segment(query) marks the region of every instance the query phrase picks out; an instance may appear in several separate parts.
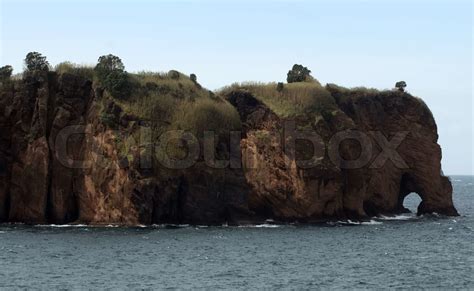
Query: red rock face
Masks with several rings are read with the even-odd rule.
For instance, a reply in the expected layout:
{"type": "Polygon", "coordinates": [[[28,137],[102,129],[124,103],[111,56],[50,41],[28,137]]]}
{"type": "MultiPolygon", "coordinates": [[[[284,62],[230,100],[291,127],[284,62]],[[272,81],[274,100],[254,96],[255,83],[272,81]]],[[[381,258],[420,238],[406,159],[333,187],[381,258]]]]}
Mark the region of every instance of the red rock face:
{"type": "MultiPolygon", "coordinates": [[[[251,190],[249,198],[251,210],[282,220],[317,221],[338,218],[352,218],[359,219],[375,215],[400,213],[408,210],[403,207],[403,200],[409,193],[417,192],[423,200],[418,209],[418,214],[430,213],[434,212],[449,215],[458,215],[452,203],[452,189],[450,181],[440,171],[441,150],[437,142],[437,130],[432,114],[422,101],[409,95],[396,92],[382,92],[377,95],[353,96],[349,93],[345,96],[337,92],[332,92],[339,108],[333,112],[330,119],[311,124],[311,131],[321,136],[323,152],[319,154],[319,159],[312,168],[301,168],[294,166],[296,158],[285,153],[282,147],[285,139],[291,138],[291,134],[282,134],[282,128],[291,122],[308,124],[308,121],[300,118],[289,120],[280,119],[249,93],[241,91],[229,93],[228,99],[235,105],[241,116],[244,125],[245,137],[241,142],[244,160],[244,171],[251,190]],[[362,133],[367,139],[367,144],[363,147],[370,148],[367,162],[355,167],[339,164],[327,156],[332,149],[331,139],[339,133],[347,131],[362,133]],[[396,154],[391,160],[384,157],[394,149],[396,154]],[[392,137],[399,135],[400,143],[392,137]]],[[[361,154],[361,148],[359,143],[340,143],[339,154],[349,160],[358,160],[361,154]]]]}
{"type": "MultiPolygon", "coordinates": [[[[142,144],[132,146],[123,154],[123,142],[116,141],[137,132],[139,125],[146,128],[146,123],[123,113],[121,107],[112,102],[104,109],[99,106],[101,90],[94,90],[90,81],[70,74],[38,73],[26,77],[20,82],[3,86],[0,91],[0,222],[122,224],[126,225],[166,223],[219,224],[226,222],[240,223],[271,218],[283,221],[312,222],[331,219],[364,218],[368,216],[404,212],[403,199],[411,192],[417,192],[422,199],[418,212],[458,215],[452,203],[452,187],[448,179],[442,175],[440,165],[441,151],[437,141],[436,125],[427,107],[419,100],[407,94],[391,93],[358,97],[331,91],[338,104],[330,119],[311,123],[311,130],[323,138],[314,146],[322,152],[309,169],[297,166],[297,159],[308,152],[307,144],[297,144],[294,152],[285,152],[285,145],[298,137],[291,134],[283,136],[289,121],[297,125],[309,122],[303,118],[294,120],[283,120],[248,93],[237,91],[225,96],[240,114],[243,126],[240,148],[242,167],[213,168],[206,165],[202,156],[189,168],[172,170],[152,167],[143,167],[140,154],[154,149],[142,144]],[[343,130],[356,130],[366,134],[373,148],[369,164],[348,170],[341,161],[330,161],[328,141],[334,134],[343,130]],[[383,150],[378,141],[380,132],[388,139],[397,132],[408,132],[396,150],[408,167],[400,168],[390,160],[375,168],[371,167],[383,150]],[[70,135],[65,143],[61,131],[71,126],[82,126],[88,134],[70,135]],[[114,128],[100,116],[104,110],[113,120],[114,128]],[[71,161],[65,163],[60,144],[66,144],[67,154],[71,161]]],[[[347,159],[357,159],[361,148],[349,141],[336,149],[347,159]]],[[[229,150],[229,140],[218,141],[217,156],[239,155],[229,150]]]]}

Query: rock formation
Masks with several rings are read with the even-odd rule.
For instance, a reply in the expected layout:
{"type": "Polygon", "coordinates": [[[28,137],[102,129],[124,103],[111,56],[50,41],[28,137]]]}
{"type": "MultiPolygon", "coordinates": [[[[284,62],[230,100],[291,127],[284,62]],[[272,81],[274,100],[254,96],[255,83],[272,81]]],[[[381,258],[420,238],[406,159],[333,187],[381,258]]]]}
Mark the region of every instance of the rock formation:
{"type": "Polygon", "coordinates": [[[102,102],[104,92],[91,81],[77,75],[38,72],[25,75],[21,81],[2,84],[0,91],[0,222],[118,224],[128,225],[173,223],[210,224],[255,222],[270,218],[280,221],[314,222],[335,219],[363,219],[373,215],[404,213],[403,200],[409,193],[417,192],[422,200],[417,214],[434,213],[458,215],[453,205],[451,183],[440,171],[441,150],[437,142],[437,130],[432,114],[422,101],[406,93],[396,92],[382,92],[362,95],[327,86],[337,106],[322,118],[314,119],[310,115],[283,119],[248,91],[232,90],[222,95],[235,108],[241,119],[240,151],[232,151],[232,142],[228,136],[218,137],[215,143],[215,156],[241,161],[237,166],[209,167],[201,152],[193,166],[180,169],[155,168],[156,162],[144,167],[143,153],[155,151],[149,144],[137,144],[124,149],[121,135],[132,136],[140,129],[155,130],[147,122],[125,112],[119,102],[102,102]],[[358,159],[364,149],[351,138],[335,145],[330,142],[337,132],[363,132],[372,149],[368,161],[359,167],[348,167],[347,161],[358,159]],[[297,139],[300,126],[321,137],[313,144],[297,139]],[[384,155],[387,148],[394,147],[393,138],[403,139],[395,147],[399,156],[388,158],[384,155]],[[299,167],[296,161],[314,153],[312,167],[299,167]],[[329,154],[336,150],[345,158],[334,161],[329,154]],[[294,151],[285,151],[285,144],[295,143],[294,151]],[[65,127],[70,131],[78,130],[78,134],[63,135],[65,127]]]}

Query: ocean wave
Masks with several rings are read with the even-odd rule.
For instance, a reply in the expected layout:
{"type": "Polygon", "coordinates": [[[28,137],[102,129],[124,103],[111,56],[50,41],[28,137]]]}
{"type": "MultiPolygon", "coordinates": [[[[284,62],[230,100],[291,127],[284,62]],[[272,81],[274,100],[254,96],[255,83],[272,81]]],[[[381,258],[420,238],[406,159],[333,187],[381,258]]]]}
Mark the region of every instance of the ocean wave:
{"type": "Polygon", "coordinates": [[[80,224],[37,224],[39,225],[34,225],[34,227],[47,228],[78,228],[91,227],[90,225],[80,224]]]}
{"type": "Polygon", "coordinates": [[[242,228],[276,228],[281,227],[281,225],[271,224],[263,223],[265,224],[261,224],[245,225],[240,225],[237,227],[242,228]]]}
{"type": "Polygon", "coordinates": [[[379,220],[405,220],[416,219],[416,216],[413,214],[400,214],[402,215],[386,216],[382,215],[376,218],[379,220]]]}
{"type": "Polygon", "coordinates": [[[365,221],[353,221],[349,219],[350,220],[342,221],[333,222],[329,222],[326,224],[333,225],[379,225],[383,224],[383,222],[375,220],[365,221]]]}
{"type": "Polygon", "coordinates": [[[146,226],[144,227],[159,228],[186,228],[191,226],[188,224],[153,224],[150,226],[146,226]]]}

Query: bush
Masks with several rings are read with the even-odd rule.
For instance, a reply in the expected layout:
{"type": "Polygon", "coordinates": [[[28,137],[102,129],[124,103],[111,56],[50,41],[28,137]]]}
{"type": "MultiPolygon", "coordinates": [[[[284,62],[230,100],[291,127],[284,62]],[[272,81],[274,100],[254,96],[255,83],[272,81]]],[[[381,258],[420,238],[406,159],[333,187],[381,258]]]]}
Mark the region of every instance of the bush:
{"type": "Polygon", "coordinates": [[[289,72],[288,71],[287,77],[287,81],[288,83],[301,82],[307,81],[311,77],[310,75],[311,71],[306,67],[303,66],[299,64],[295,64],[289,72]]]}
{"type": "Polygon", "coordinates": [[[173,117],[173,123],[174,127],[188,131],[190,131],[198,136],[202,135],[204,131],[213,131],[217,134],[225,134],[233,130],[239,130],[241,126],[239,114],[233,106],[227,102],[221,99],[217,99],[213,100],[209,98],[202,98],[192,102],[188,101],[180,103],[173,117]]]}
{"type": "Polygon", "coordinates": [[[45,56],[42,56],[42,54],[37,52],[32,52],[28,53],[24,61],[27,69],[29,71],[49,71],[49,66],[50,66],[45,56]]]}
{"type": "Polygon", "coordinates": [[[4,81],[9,80],[12,74],[13,70],[13,68],[9,65],[7,65],[0,68],[0,81],[4,81]]]}
{"type": "Polygon", "coordinates": [[[102,112],[99,118],[100,118],[101,123],[107,126],[108,128],[113,129],[117,129],[118,127],[118,121],[116,117],[112,114],[104,112],[102,112]]]}
{"type": "Polygon", "coordinates": [[[278,82],[276,89],[278,92],[282,92],[284,88],[284,84],[282,82],[278,82]]]}
{"type": "Polygon", "coordinates": [[[131,93],[131,85],[129,81],[128,74],[122,71],[113,71],[108,74],[106,78],[102,84],[112,96],[121,99],[125,99],[129,97],[131,93]]]}
{"type": "Polygon", "coordinates": [[[191,81],[195,83],[197,83],[197,76],[195,74],[191,74],[190,77],[191,81]]]}
{"type": "Polygon", "coordinates": [[[284,91],[278,92],[277,88],[277,83],[252,83],[234,84],[227,88],[220,90],[219,94],[226,95],[227,91],[243,89],[253,94],[254,96],[265,104],[273,111],[281,117],[291,117],[305,115],[309,113],[316,112],[321,108],[326,107],[330,109],[335,106],[334,100],[328,90],[322,87],[318,83],[308,82],[297,82],[297,83],[284,84],[284,91]]]}
{"type": "Polygon", "coordinates": [[[405,81],[398,81],[400,82],[396,82],[395,86],[400,92],[404,92],[405,90],[405,88],[407,85],[405,81]]]}
{"type": "Polygon", "coordinates": [[[131,93],[131,84],[129,81],[128,73],[124,70],[125,68],[120,58],[116,56],[110,54],[108,55],[102,56],[98,59],[98,63],[95,68],[95,71],[100,82],[109,93],[114,97],[124,99],[129,97],[131,93]]]}
{"type": "Polygon", "coordinates": [[[75,64],[67,61],[65,62],[60,63],[54,67],[54,71],[55,71],[59,74],[63,74],[67,73],[83,77],[84,78],[89,80],[93,80],[95,75],[94,72],[94,68],[90,66],[81,65],[75,64]]]}
{"type": "Polygon", "coordinates": [[[110,54],[109,55],[105,55],[100,57],[99,56],[98,63],[95,68],[95,70],[99,79],[99,81],[103,82],[107,78],[109,74],[116,71],[120,72],[124,72],[125,68],[120,58],[114,55],[110,54]]]}
{"type": "Polygon", "coordinates": [[[176,80],[178,80],[180,77],[180,73],[178,71],[174,70],[170,70],[168,74],[169,75],[171,79],[176,80]]]}

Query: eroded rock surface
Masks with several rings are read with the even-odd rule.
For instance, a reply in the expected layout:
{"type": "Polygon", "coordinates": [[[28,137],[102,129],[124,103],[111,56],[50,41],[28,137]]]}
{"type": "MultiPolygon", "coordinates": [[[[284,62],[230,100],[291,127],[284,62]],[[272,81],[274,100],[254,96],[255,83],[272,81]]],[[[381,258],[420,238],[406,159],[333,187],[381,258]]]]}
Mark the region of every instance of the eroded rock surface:
{"type": "MultiPolygon", "coordinates": [[[[283,120],[248,92],[236,90],[225,96],[238,112],[243,124],[239,153],[231,152],[229,138],[219,138],[216,144],[216,155],[222,157],[242,155],[242,164],[236,167],[217,168],[207,165],[201,153],[195,164],[189,168],[172,170],[157,166],[153,163],[143,166],[142,153],[155,150],[148,145],[137,143],[123,149],[124,142],[116,141],[151,125],[124,113],[121,107],[112,101],[105,108],[101,107],[102,90],[93,87],[92,81],[71,74],[36,73],[25,76],[22,81],[1,85],[0,98],[0,222],[122,224],[128,225],[166,223],[216,224],[255,221],[271,218],[282,221],[312,222],[331,219],[355,218],[360,219],[375,215],[404,212],[403,199],[411,192],[419,193],[422,201],[418,209],[419,214],[435,212],[448,215],[458,215],[452,203],[452,189],[450,181],[440,171],[441,150],[437,142],[437,130],[432,114],[421,100],[404,93],[390,92],[364,96],[354,96],[336,91],[331,92],[338,106],[326,119],[308,120],[303,117],[283,120]],[[368,137],[373,149],[369,162],[362,167],[347,169],[343,161],[332,161],[328,154],[332,150],[330,140],[336,133],[347,130],[364,132],[368,137]],[[389,159],[382,164],[378,157],[383,150],[380,134],[388,141],[400,131],[406,136],[396,149],[407,166],[401,168],[389,159]],[[312,146],[298,140],[299,126],[303,125],[322,138],[312,146]],[[302,169],[296,162],[314,150],[316,154],[311,167],[302,169]],[[61,135],[65,128],[81,129],[88,134],[61,135]],[[295,143],[295,151],[285,151],[285,144],[295,143]],[[104,111],[107,115],[107,121],[101,116],[104,111]]],[[[337,150],[349,161],[360,157],[360,146],[351,142],[341,143],[337,150]]]]}

